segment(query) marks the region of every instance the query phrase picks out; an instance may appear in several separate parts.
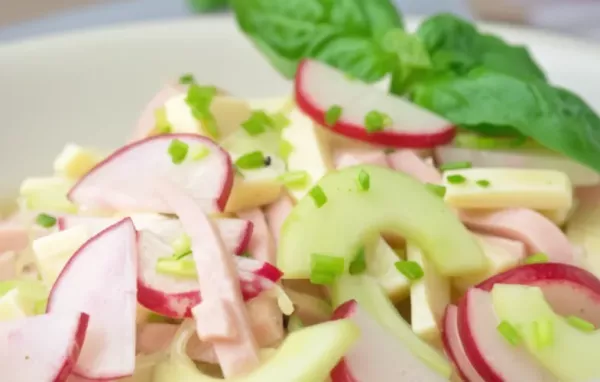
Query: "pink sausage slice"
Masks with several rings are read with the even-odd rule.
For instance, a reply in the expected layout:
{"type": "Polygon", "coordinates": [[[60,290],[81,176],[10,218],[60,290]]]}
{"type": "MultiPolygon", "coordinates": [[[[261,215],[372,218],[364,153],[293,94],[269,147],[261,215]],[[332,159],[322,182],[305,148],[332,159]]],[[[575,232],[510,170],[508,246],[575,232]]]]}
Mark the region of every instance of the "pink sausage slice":
{"type": "Polygon", "coordinates": [[[573,248],[566,236],[555,224],[544,216],[533,210],[521,208],[513,208],[488,212],[461,211],[460,216],[465,225],[473,230],[510,239],[522,241],[526,245],[528,255],[540,252],[545,253],[550,261],[569,264],[575,263],[573,248]]]}
{"type": "Polygon", "coordinates": [[[265,210],[265,214],[268,224],[269,229],[276,245],[278,244],[280,232],[287,217],[293,208],[294,205],[292,199],[286,195],[282,195],[278,200],[274,202],[267,206],[265,210]]]}
{"type": "Polygon", "coordinates": [[[398,171],[403,172],[424,183],[438,184],[442,182],[442,177],[440,172],[433,166],[429,164],[412,150],[398,150],[393,153],[387,155],[387,159],[390,167],[398,171]]]}
{"type": "MultiPolygon", "coordinates": [[[[270,346],[278,343],[284,338],[283,321],[283,316],[275,298],[270,294],[263,294],[246,303],[247,308],[252,319],[252,324],[253,330],[258,342],[262,345],[270,346]]],[[[253,225],[253,233],[249,243],[248,249],[253,258],[272,264],[276,264],[276,252],[275,243],[272,236],[265,216],[260,209],[256,208],[237,213],[239,218],[250,221],[253,225]]]]}
{"type": "MultiPolygon", "coordinates": [[[[200,288],[204,301],[221,300],[231,304],[232,319],[239,334],[235,341],[216,341],[213,345],[221,367],[226,378],[251,370],[259,364],[259,356],[257,343],[252,331],[249,316],[242,298],[236,266],[233,257],[227,251],[213,224],[209,218],[195,202],[182,190],[165,181],[155,185],[157,192],[179,217],[185,231],[191,239],[193,256],[196,264],[200,288]]],[[[215,315],[210,321],[197,323],[207,327],[203,331],[212,332],[211,326],[218,325],[218,321],[226,318],[215,315]]]]}

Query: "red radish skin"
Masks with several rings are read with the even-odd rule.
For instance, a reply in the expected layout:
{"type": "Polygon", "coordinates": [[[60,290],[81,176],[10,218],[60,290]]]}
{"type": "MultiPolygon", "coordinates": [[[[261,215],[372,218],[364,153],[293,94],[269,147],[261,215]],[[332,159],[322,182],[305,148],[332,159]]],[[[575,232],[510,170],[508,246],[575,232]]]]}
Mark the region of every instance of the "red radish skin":
{"type": "Polygon", "coordinates": [[[69,259],[52,288],[48,300],[47,313],[82,311],[90,316],[86,339],[73,372],[82,377],[93,379],[115,379],[132,375],[135,367],[136,307],[136,283],[137,263],[136,248],[137,234],[131,219],[126,218],[104,230],[89,240],[69,259]]]}
{"type": "Polygon", "coordinates": [[[479,375],[469,360],[464,350],[458,331],[457,313],[458,309],[455,305],[448,305],[443,318],[442,331],[442,340],[445,352],[452,362],[462,381],[471,382],[485,382],[479,375]]]}
{"type": "Polygon", "coordinates": [[[337,105],[342,106],[342,114],[339,120],[331,127],[332,132],[361,141],[392,147],[407,148],[429,148],[448,143],[452,141],[456,133],[454,125],[429,111],[393,95],[387,94],[376,88],[347,78],[343,73],[322,63],[312,60],[306,59],[299,64],[295,82],[295,96],[298,107],[315,122],[322,126],[327,126],[325,115],[330,106],[337,105]],[[381,131],[369,133],[364,126],[364,117],[370,110],[376,110],[388,114],[395,123],[381,131]],[[361,115],[346,116],[349,113],[357,113],[361,111],[361,115]],[[405,116],[409,113],[413,113],[409,121],[405,116]],[[368,104],[364,101],[369,101],[375,105],[368,104]],[[361,102],[355,104],[354,99],[361,102]],[[416,122],[413,118],[422,120],[416,122]],[[344,101],[350,103],[345,106],[344,101]],[[344,88],[339,90],[334,87],[344,88]]]}
{"type": "Polygon", "coordinates": [[[546,299],[556,313],[564,316],[575,315],[593,323],[596,327],[600,327],[600,280],[584,269],[571,265],[555,263],[542,263],[521,266],[496,275],[480,283],[477,288],[490,292],[495,284],[515,284],[540,287],[546,299]]]}
{"type": "MultiPolygon", "coordinates": [[[[253,231],[254,225],[252,221],[232,218],[213,218],[214,221],[227,249],[237,255],[243,254],[248,248],[253,231]]],[[[181,223],[176,219],[167,218],[161,215],[150,214],[146,215],[130,215],[138,231],[147,230],[153,233],[166,243],[171,243],[181,237],[184,233],[181,223]]],[[[60,231],[80,225],[87,227],[89,235],[94,235],[120,220],[118,218],[96,217],[70,215],[58,217],[57,222],[60,231]]]]}
{"type": "Polygon", "coordinates": [[[0,322],[0,336],[3,340],[0,346],[5,348],[0,352],[0,367],[3,381],[41,381],[64,382],[70,375],[78,359],[85,339],[89,321],[89,316],[84,313],[74,313],[70,314],[54,313],[8,321],[0,322]]]}
{"type": "MultiPolygon", "coordinates": [[[[237,270],[235,259],[242,259],[232,256],[226,251],[215,227],[208,217],[190,196],[183,190],[168,182],[162,182],[154,185],[155,189],[172,208],[181,221],[185,231],[189,235],[192,245],[192,255],[195,262],[200,288],[205,300],[210,301],[220,300],[231,304],[231,316],[238,333],[236,339],[231,341],[217,341],[213,345],[224,376],[227,378],[247,372],[260,364],[259,351],[256,339],[253,334],[248,312],[243,301],[240,285],[244,277],[239,271],[239,260],[237,270]]],[[[215,315],[211,321],[200,322],[196,325],[202,325],[201,332],[214,332],[211,328],[225,318],[215,315]]]]}
{"type": "Polygon", "coordinates": [[[459,336],[464,347],[465,353],[476,371],[486,382],[508,382],[515,381],[542,382],[551,380],[548,371],[538,364],[523,346],[513,346],[498,332],[497,327],[500,322],[495,313],[490,293],[476,288],[471,288],[459,303],[457,319],[459,336]]]}
{"type": "Polygon", "coordinates": [[[442,382],[447,380],[432,370],[418,358],[395,337],[391,335],[374,319],[358,305],[356,301],[351,300],[339,306],[333,314],[332,320],[345,319],[352,320],[361,330],[361,338],[330,373],[332,382],[415,381],[442,382]]]}
{"type": "Polygon", "coordinates": [[[206,213],[223,211],[229,197],[233,184],[233,168],[229,154],[210,139],[196,134],[165,134],[147,138],[127,145],[117,150],[93,168],[72,187],[67,196],[73,202],[91,209],[123,211],[147,211],[161,213],[174,213],[169,207],[153,190],[153,184],[164,180],[174,182],[179,187],[185,188],[206,213]],[[187,160],[179,164],[174,164],[168,152],[170,144],[176,139],[188,144],[190,150],[196,147],[208,148],[210,154],[198,161],[187,160]]]}
{"type": "Polygon", "coordinates": [[[175,83],[169,83],[155,95],[142,112],[138,120],[133,135],[132,133],[131,141],[137,141],[146,138],[156,126],[155,112],[158,108],[163,107],[166,102],[172,98],[186,92],[186,86],[175,83]]]}
{"type": "MultiPolygon", "coordinates": [[[[172,256],[172,247],[152,232],[144,230],[139,232],[138,248],[138,257],[139,269],[137,281],[138,295],[138,302],[146,308],[164,316],[172,318],[184,318],[192,316],[191,309],[202,301],[198,279],[181,278],[164,275],[156,272],[157,259],[172,256]]],[[[245,301],[252,299],[264,291],[268,290],[282,278],[282,272],[274,266],[257,260],[243,257],[234,257],[243,297],[245,301]]]]}

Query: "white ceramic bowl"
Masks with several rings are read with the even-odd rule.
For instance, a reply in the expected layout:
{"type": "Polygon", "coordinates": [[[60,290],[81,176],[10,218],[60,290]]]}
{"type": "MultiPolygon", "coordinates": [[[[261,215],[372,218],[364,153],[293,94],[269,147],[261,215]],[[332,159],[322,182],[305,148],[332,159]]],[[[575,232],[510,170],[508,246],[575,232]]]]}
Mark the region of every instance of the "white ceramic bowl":
{"type": "MultiPolygon", "coordinates": [[[[11,198],[23,177],[51,174],[53,159],[67,141],[105,148],[113,148],[123,143],[130,132],[141,108],[164,82],[186,72],[193,72],[200,81],[214,84],[242,96],[272,96],[288,93],[292,86],[277,74],[236,28],[234,20],[227,15],[175,21],[146,23],[114,28],[86,31],[46,37],[27,41],[0,45],[0,197],[11,198]]],[[[511,41],[527,44],[543,65],[554,83],[566,86],[580,94],[600,111],[600,77],[597,70],[600,59],[600,45],[543,32],[498,25],[482,25],[485,29],[503,36],[511,41]]],[[[416,20],[410,20],[409,25],[414,27],[416,20]]]]}

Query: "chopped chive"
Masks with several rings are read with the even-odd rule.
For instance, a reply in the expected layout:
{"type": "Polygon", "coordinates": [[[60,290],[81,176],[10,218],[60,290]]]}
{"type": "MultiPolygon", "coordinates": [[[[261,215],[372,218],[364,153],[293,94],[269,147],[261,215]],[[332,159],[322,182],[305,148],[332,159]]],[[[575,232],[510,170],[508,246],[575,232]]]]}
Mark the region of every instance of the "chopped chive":
{"type": "Polygon", "coordinates": [[[238,256],[249,258],[252,258],[253,257],[251,253],[248,251],[246,251],[242,253],[238,256]]]}
{"type": "Polygon", "coordinates": [[[341,276],[344,272],[345,266],[344,258],[340,257],[320,254],[313,253],[311,256],[311,274],[313,273],[323,275],[330,275],[333,277],[341,276]]]}
{"type": "Polygon", "coordinates": [[[266,129],[272,125],[272,121],[268,115],[264,111],[260,110],[252,112],[248,120],[242,123],[241,125],[248,134],[252,136],[260,135],[266,131],[266,129]]]}
{"type": "Polygon", "coordinates": [[[286,115],[280,112],[276,112],[278,113],[271,114],[270,117],[272,125],[273,128],[279,131],[283,130],[285,128],[290,125],[290,121],[286,116],[286,115]]]}
{"type": "Polygon", "coordinates": [[[193,74],[189,73],[187,73],[180,76],[179,81],[179,83],[184,85],[195,84],[196,82],[194,77],[193,74]]]}
{"type": "Polygon", "coordinates": [[[533,322],[532,326],[535,342],[537,349],[541,349],[552,345],[554,341],[554,333],[553,322],[547,319],[541,319],[533,322]]]}
{"type": "Polygon", "coordinates": [[[385,154],[390,154],[396,152],[396,149],[392,148],[386,148],[383,150],[385,154]]]}
{"type": "Polygon", "coordinates": [[[583,332],[591,332],[595,331],[596,327],[592,323],[581,318],[576,316],[568,316],[567,318],[567,322],[573,327],[583,332]]]}
{"type": "Polygon", "coordinates": [[[287,187],[291,189],[303,189],[309,184],[310,180],[310,175],[305,171],[291,171],[280,175],[277,179],[283,183],[287,187]]]}
{"type": "Polygon", "coordinates": [[[370,187],[370,177],[368,173],[364,170],[361,170],[358,175],[357,181],[358,179],[359,188],[363,191],[368,191],[370,187]]]}
{"type": "Polygon", "coordinates": [[[189,106],[193,116],[201,123],[202,128],[206,134],[215,139],[219,137],[219,130],[215,119],[210,110],[210,106],[217,91],[215,87],[209,86],[200,86],[196,84],[191,84],[189,88],[185,101],[189,106]]]}
{"type": "Polygon", "coordinates": [[[280,141],[279,148],[279,155],[286,163],[290,155],[293,151],[294,149],[293,145],[288,141],[283,139],[280,141]]]}
{"type": "Polygon", "coordinates": [[[178,139],[174,139],[169,146],[168,152],[171,157],[173,164],[179,164],[183,162],[188,154],[189,146],[188,144],[178,139]]]}
{"type": "Polygon", "coordinates": [[[309,279],[312,284],[319,285],[329,285],[334,283],[336,277],[331,274],[327,273],[311,272],[310,277],[309,279]]]}
{"type": "Polygon", "coordinates": [[[171,258],[160,258],[157,263],[155,268],[158,273],[188,278],[196,278],[197,274],[195,266],[195,262],[191,259],[182,259],[178,260],[171,258]]]}
{"type": "Polygon", "coordinates": [[[203,146],[197,146],[192,148],[190,152],[190,156],[193,161],[197,161],[201,160],[205,158],[210,154],[210,150],[207,147],[203,146]]]}
{"type": "Polygon", "coordinates": [[[417,263],[413,261],[399,261],[395,263],[396,269],[401,273],[408,279],[412,281],[415,281],[420,279],[424,276],[424,272],[421,266],[417,263]]]}
{"type": "Polygon", "coordinates": [[[182,234],[172,243],[172,247],[174,252],[174,256],[177,260],[191,253],[191,241],[190,237],[186,234],[182,234]]]}
{"type": "Polygon", "coordinates": [[[264,161],[265,163],[265,158],[264,154],[260,151],[255,151],[243,155],[238,158],[235,162],[235,164],[238,168],[246,170],[253,169],[263,168],[265,166],[264,161]]]}
{"type": "Polygon", "coordinates": [[[518,332],[510,323],[506,321],[502,321],[497,327],[498,332],[505,338],[507,342],[514,346],[519,345],[522,339],[518,332]]]}
{"type": "Polygon", "coordinates": [[[454,170],[471,168],[472,167],[472,163],[467,161],[463,161],[459,162],[450,162],[440,165],[439,169],[442,171],[454,170]]]}
{"type": "Polygon", "coordinates": [[[57,221],[56,217],[50,215],[45,213],[40,213],[36,218],[36,223],[40,226],[46,228],[50,228],[54,226],[57,222],[57,221]]]}
{"type": "Polygon", "coordinates": [[[446,187],[444,186],[430,183],[426,183],[425,186],[429,191],[442,198],[445,196],[446,192],[446,187]]]}
{"type": "Polygon", "coordinates": [[[476,183],[479,186],[483,188],[486,188],[490,186],[491,185],[490,181],[483,179],[479,180],[477,180],[476,183]]]}
{"type": "Polygon", "coordinates": [[[326,111],[325,116],[325,121],[326,125],[331,126],[335,125],[341,116],[342,112],[342,108],[338,105],[333,105],[335,106],[332,106],[326,111]]]}
{"type": "Polygon", "coordinates": [[[352,275],[356,275],[364,273],[366,270],[367,266],[366,262],[365,249],[364,247],[361,247],[357,254],[350,264],[349,267],[349,273],[352,275]]]}
{"type": "Polygon", "coordinates": [[[446,177],[447,181],[451,184],[461,184],[466,182],[466,178],[462,175],[458,174],[454,174],[446,177]]]}
{"type": "Polygon", "coordinates": [[[392,123],[391,118],[385,114],[375,110],[374,110],[367,113],[365,117],[365,125],[367,132],[371,133],[383,130],[384,128],[392,123]]]}
{"type": "Polygon", "coordinates": [[[328,200],[327,197],[320,186],[317,185],[312,188],[309,192],[310,195],[314,201],[317,208],[319,208],[326,204],[327,200],[328,200]]]}
{"type": "Polygon", "coordinates": [[[526,264],[530,264],[545,263],[549,261],[548,255],[545,254],[540,252],[541,253],[536,253],[531,255],[524,260],[525,265],[526,264]]]}

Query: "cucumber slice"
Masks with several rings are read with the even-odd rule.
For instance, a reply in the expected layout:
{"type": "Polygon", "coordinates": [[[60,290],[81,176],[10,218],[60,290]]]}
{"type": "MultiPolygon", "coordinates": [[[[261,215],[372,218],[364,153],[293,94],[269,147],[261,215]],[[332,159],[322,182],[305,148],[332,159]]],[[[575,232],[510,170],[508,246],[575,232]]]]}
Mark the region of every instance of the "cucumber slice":
{"type": "Polygon", "coordinates": [[[488,264],[483,251],[452,210],[445,205],[442,199],[429,192],[424,185],[404,174],[380,167],[364,165],[327,173],[318,183],[327,197],[328,202],[318,209],[310,195],[303,198],[290,213],[283,226],[278,251],[278,266],[284,273],[286,278],[310,278],[310,257],[314,253],[343,257],[347,267],[361,246],[373,242],[382,233],[391,233],[405,238],[421,248],[441,274],[447,276],[457,276],[484,270],[488,264]],[[357,181],[360,171],[368,172],[370,179],[369,191],[361,191],[357,181]]]}
{"type": "Polygon", "coordinates": [[[412,352],[430,367],[441,375],[449,378],[452,372],[452,368],[448,360],[431,346],[419,338],[412,330],[410,325],[401,317],[374,279],[368,276],[343,276],[331,287],[331,296],[334,306],[338,306],[349,300],[354,300],[378,322],[401,342],[412,352]]]}
{"type": "Polygon", "coordinates": [[[600,365],[597,352],[600,347],[600,330],[589,333],[581,331],[569,325],[565,319],[555,313],[546,301],[542,292],[538,287],[533,287],[517,285],[497,285],[492,289],[492,297],[495,311],[500,320],[508,321],[519,331],[528,349],[536,359],[561,381],[590,381],[596,378],[600,378],[600,365]],[[553,329],[553,341],[549,346],[539,347],[533,330],[531,330],[533,323],[540,320],[549,320],[553,329]]]}
{"type": "Polygon", "coordinates": [[[19,294],[20,302],[28,307],[26,311],[35,314],[44,314],[49,291],[41,281],[23,279],[25,280],[12,280],[0,282],[0,298],[2,297],[12,290],[17,289],[19,294]]]}
{"type": "MultiPolygon", "coordinates": [[[[236,377],[226,380],[233,382],[256,382],[279,381],[310,382],[325,381],[331,370],[358,339],[360,332],[357,326],[349,320],[338,320],[304,328],[290,334],[283,343],[266,362],[250,373],[243,376],[236,377]]],[[[171,355],[167,360],[158,364],[155,370],[153,381],[158,382],[184,381],[189,382],[215,382],[224,380],[208,376],[198,371],[195,365],[185,354],[185,347],[190,336],[194,334],[195,328],[191,325],[185,334],[176,336],[171,355]]]]}

